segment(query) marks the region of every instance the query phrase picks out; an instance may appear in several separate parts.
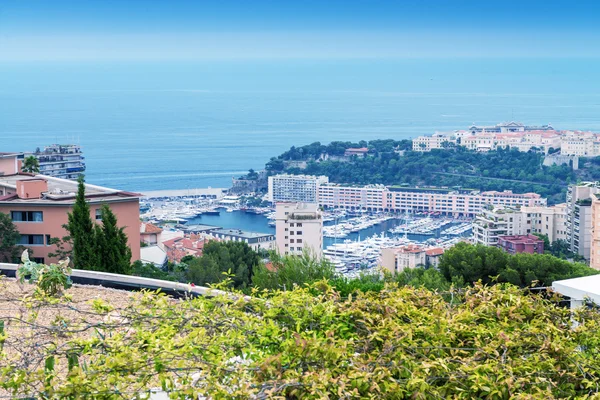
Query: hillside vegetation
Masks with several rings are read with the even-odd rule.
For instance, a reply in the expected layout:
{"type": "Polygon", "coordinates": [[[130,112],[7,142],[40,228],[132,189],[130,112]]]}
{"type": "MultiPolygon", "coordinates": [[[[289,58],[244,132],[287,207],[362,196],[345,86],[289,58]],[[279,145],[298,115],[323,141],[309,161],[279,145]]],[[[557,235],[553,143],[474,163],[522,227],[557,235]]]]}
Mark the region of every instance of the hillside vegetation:
{"type": "Polygon", "coordinates": [[[520,152],[516,150],[501,150],[484,153],[469,151],[461,147],[455,149],[435,150],[425,153],[406,151],[401,155],[393,149],[411,149],[410,141],[380,140],[360,143],[334,142],[327,146],[317,143],[297,148],[295,147],[268,162],[266,166],[269,173],[289,172],[295,174],[303,173],[328,176],[331,182],[354,184],[418,185],[453,186],[483,190],[511,190],[517,193],[534,192],[548,198],[550,204],[563,202],[567,185],[580,179],[600,178],[600,163],[593,159],[583,160],[582,169],[574,172],[569,165],[553,166],[542,166],[544,155],[536,152],[520,152]],[[345,148],[359,146],[369,147],[369,155],[364,158],[353,157],[348,160],[328,159],[325,155],[343,155],[345,148]],[[285,162],[303,160],[308,162],[306,168],[302,169],[285,162]]]}

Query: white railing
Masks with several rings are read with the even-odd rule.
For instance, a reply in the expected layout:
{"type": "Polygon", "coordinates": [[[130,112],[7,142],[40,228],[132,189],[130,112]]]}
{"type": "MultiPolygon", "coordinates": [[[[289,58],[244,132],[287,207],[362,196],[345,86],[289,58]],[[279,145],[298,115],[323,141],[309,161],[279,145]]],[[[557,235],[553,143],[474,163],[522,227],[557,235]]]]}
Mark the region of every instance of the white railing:
{"type": "MultiPolygon", "coordinates": [[[[71,278],[77,281],[77,278],[98,281],[97,285],[102,286],[102,282],[134,288],[144,288],[152,290],[160,289],[177,292],[205,296],[213,296],[226,295],[238,298],[236,294],[206,287],[189,284],[128,275],[117,274],[104,272],[73,269],[71,274],[71,278]]],[[[0,272],[5,271],[12,271],[16,272],[19,266],[18,264],[14,264],[0,263],[0,272]]],[[[247,295],[243,297],[250,299],[247,295]]]]}

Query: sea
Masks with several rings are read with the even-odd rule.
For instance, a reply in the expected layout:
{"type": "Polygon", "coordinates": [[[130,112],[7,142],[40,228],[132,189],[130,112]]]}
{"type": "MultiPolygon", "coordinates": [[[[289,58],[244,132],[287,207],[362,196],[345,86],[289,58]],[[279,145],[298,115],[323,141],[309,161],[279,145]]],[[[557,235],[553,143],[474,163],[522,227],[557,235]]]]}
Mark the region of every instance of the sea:
{"type": "Polygon", "coordinates": [[[600,82],[597,78],[597,59],[456,59],[249,61],[190,63],[154,63],[0,64],[0,151],[28,151],[54,143],[77,143],[83,146],[87,163],[86,180],[95,184],[132,191],[164,190],[230,186],[232,177],[263,168],[268,160],[291,147],[315,142],[352,141],[392,138],[400,140],[441,131],[466,128],[472,124],[493,124],[510,120],[531,124],[551,124],[556,128],[600,131],[600,82]]]}

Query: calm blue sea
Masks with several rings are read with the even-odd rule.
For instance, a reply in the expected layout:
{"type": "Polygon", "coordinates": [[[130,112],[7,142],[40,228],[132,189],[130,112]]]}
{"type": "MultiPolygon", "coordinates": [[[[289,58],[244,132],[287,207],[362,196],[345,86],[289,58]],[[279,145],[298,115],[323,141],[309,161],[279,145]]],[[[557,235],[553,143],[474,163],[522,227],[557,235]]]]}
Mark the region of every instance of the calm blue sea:
{"type": "Polygon", "coordinates": [[[492,124],[507,120],[516,120],[532,124],[552,123],[556,128],[600,130],[600,83],[597,77],[597,60],[464,59],[460,60],[357,61],[323,62],[268,62],[191,64],[181,65],[158,64],[0,65],[0,151],[23,151],[57,142],[78,142],[83,146],[87,160],[87,180],[96,184],[136,191],[229,186],[232,177],[243,173],[250,168],[259,169],[271,158],[292,146],[321,141],[391,138],[402,139],[441,130],[465,128],[471,123],[492,124]]]}

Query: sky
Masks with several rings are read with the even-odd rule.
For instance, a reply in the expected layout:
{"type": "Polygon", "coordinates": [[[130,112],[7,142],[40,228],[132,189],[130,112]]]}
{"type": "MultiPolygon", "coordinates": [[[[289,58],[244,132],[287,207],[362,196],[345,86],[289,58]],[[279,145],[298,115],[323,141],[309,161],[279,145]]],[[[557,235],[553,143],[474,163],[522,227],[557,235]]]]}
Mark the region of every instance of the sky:
{"type": "Polygon", "coordinates": [[[600,31],[596,19],[600,12],[599,1],[513,0],[500,1],[444,0],[367,1],[353,0],[296,0],[209,1],[163,0],[0,0],[0,61],[4,63],[51,63],[104,62],[236,60],[312,60],[450,58],[544,57],[559,58],[595,58],[600,56],[600,31]]]}

